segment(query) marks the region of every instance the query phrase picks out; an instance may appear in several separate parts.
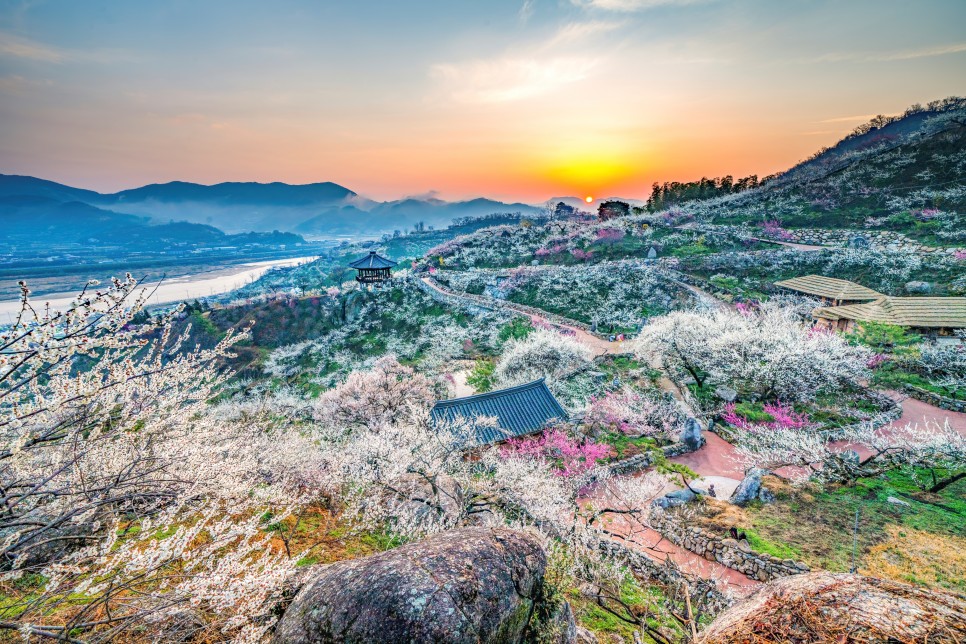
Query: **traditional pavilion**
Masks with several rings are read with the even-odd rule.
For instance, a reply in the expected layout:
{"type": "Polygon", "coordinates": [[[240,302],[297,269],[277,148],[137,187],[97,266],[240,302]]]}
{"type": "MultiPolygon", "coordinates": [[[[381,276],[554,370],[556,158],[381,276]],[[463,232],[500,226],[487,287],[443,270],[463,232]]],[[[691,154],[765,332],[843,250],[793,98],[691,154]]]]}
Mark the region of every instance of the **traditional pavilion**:
{"type": "Polygon", "coordinates": [[[509,439],[539,432],[553,421],[567,421],[567,413],[550,391],[543,379],[496,391],[460,398],[438,401],[430,411],[430,420],[436,426],[462,418],[471,422],[473,426],[473,433],[463,447],[470,449],[498,443],[509,439]]]}
{"type": "Polygon", "coordinates": [[[812,315],[816,326],[848,332],[863,322],[877,322],[906,327],[919,334],[940,341],[957,341],[954,333],[959,330],[966,329],[966,297],[897,297],[883,296],[874,301],[840,306],[821,307],[814,310],[812,315]]]}
{"type": "Polygon", "coordinates": [[[883,297],[883,294],[851,281],[818,275],[807,275],[786,280],[775,282],[775,286],[788,291],[804,294],[819,298],[825,306],[836,306],[854,304],[873,301],[883,297]]]}
{"type": "Polygon", "coordinates": [[[391,280],[391,268],[398,263],[381,256],[374,251],[370,251],[368,256],[350,263],[349,267],[357,270],[356,280],[361,284],[365,285],[374,284],[380,284],[391,280]]]}

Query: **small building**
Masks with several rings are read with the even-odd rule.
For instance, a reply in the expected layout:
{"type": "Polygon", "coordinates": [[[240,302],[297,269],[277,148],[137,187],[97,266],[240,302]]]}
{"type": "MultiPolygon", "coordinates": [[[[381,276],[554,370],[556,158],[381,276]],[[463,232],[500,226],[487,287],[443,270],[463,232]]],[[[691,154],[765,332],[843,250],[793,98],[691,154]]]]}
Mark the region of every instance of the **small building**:
{"type": "Polygon", "coordinates": [[[835,306],[873,301],[885,296],[880,293],[856,283],[846,280],[817,275],[807,275],[786,280],[775,282],[775,286],[788,291],[818,297],[825,306],[835,306]]]}
{"type": "Polygon", "coordinates": [[[429,414],[432,423],[453,422],[460,418],[472,421],[479,420],[484,422],[474,422],[474,434],[465,447],[469,449],[498,443],[509,439],[539,432],[553,421],[567,421],[567,413],[547,387],[543,378],[532,382],[504,389],[466,397],[438,401],[429,414]]]}
{"type": "Polygon", "coordinates": [[[883,296],[871,302],[818,308],[812,311],[816,326],[841,331],[852,331],[860,322],[873,322],[890,324],[905,327],[924,336],[939,339],[947,338],[953,341],[955,330],[966,329],[966,297],[900,297],[883,296]]]}
{"type": "Polygon", "coordinates": [[[350,263],[349,267],[357,270],[356,280],[362,285],[385,283],[391,279],[391,268],[398,263],[381,256],[374,251],[370,251],[368,256],[350,263]]]}

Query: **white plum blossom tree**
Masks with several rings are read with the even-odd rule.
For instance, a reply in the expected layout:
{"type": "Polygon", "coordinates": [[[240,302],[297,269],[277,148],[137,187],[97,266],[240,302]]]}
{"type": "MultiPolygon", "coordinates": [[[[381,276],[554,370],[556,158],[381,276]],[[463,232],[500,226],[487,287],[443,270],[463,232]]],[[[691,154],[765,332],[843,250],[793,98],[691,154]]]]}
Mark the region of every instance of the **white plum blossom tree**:
{"type": "Polygon", "coordinates": [[[498,384],[505,387],[520,384],[542,378],[551,383],[580,369],[590,368],[592,353],[588,347],[574,339],[552,330],[538,329],[522,339],[507,342],[494,370],[494,376],[498,384]]]}
{"type": "Polygon", "coordinates": [[[702,387],[705,383],[730,386],[743,395],[751,394],[767,400],[773,399],[807,401],[824,392],[834,391],[869,375],[866,365],[869,355],[864,348],[852,346],[838,334],[822,332],[802,324],[792,310],[776,305],[765,304],[758,310],[736,311],[725,309],[704,312],[678,311],[653,320],[634,341],[633,350],[640,356],[660,355],[672,370],[688,373],[702,387]]]}

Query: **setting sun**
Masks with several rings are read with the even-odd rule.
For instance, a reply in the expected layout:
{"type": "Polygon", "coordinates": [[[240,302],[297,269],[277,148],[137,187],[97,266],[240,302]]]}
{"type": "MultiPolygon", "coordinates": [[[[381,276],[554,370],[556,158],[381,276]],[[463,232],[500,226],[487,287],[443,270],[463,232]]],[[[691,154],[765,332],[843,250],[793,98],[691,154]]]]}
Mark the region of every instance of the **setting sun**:
{"type": "Polygon", "coordinates": [[[593,201],[593,197],[592,196],[588,196],[585,198],[585,202],[589,204],[590,203],[593,201]]]}

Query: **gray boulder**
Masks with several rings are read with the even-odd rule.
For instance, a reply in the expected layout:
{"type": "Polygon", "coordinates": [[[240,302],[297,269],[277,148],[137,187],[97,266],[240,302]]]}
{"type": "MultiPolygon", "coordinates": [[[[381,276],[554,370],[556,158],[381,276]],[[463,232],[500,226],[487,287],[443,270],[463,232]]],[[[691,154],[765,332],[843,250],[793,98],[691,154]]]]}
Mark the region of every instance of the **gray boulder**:
{"type": "Polygon", "coordinates": [[[686,421],[681,434],[680,440],[690,451],[694,451],[698,449],[703,445],[705,441],[702,435],[700,423],[693,417],[689,417],[686,421]]]}
{"type": "Polygon", "coordinates": [[[715,389],[714,394],[720,399],[726,402],[734,402],[737,397],[737,392],[733,389],[721,386],[715,389]]]}
{"type": "Polygon", "coordinates": [[[300,590],[278,624],[274,640],[278,644],[304,644],[328,642],[370,643],[423,642],[455,643],[486,642],[515,643],[536,636],[530,631],[532,615],[552,616],[546,623],[552,627],[553,641],[570,644],[576,629],[569,606],[549,608],[542,603],[543,577],[548,560],[536,535],[505,528],[467,528],[442,533],[412,544],[360,559],[340,562],[321,568],[300,590]]]}
{"type": "Polygon", "coordinates": [[[910,281],[905,284],[905,289],[908,293],[923,294],[927,294],[933,292],[933,286],[930,282],[922,281],[910,281]]]}
{"type": "Polygon", "coordinates": [[[850,248],[868,248],[870,244],[868,239],[862,236],[853,236],[848,240],[847,245],[850,248]]]}
{"type": "Polygon", "coordinates": [[[736,489],[730,499],[731,503],[736,505],[743,506],[754,500],[758,499],[762,489],[762,477],[766,474],[765,470],[758,468],[753,468],[747,472],[745,476],[736,489]]]}
{"type": "Polygon", "coordinates": [[[665,509],[684,505],[694,500],[697,495],[689,489],[684,489],[676,490],[668,493],[654,501],[654,505],[665,509]]]}

